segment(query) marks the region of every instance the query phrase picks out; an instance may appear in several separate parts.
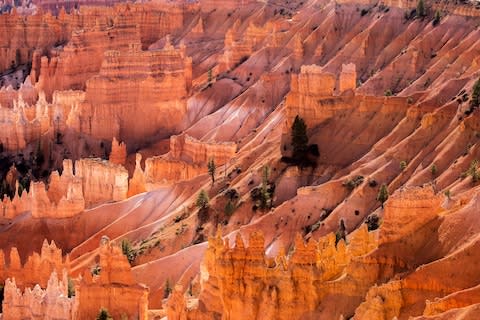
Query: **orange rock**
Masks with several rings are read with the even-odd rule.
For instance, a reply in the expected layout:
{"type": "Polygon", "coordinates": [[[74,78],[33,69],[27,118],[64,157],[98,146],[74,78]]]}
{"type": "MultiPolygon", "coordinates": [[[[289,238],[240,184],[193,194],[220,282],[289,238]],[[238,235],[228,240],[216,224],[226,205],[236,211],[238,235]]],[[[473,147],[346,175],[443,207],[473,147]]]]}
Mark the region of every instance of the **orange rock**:
{"type": "Polygon", "coordinates": [[[130,264],[120,248],[107,240],[101,244],[100,251],[100,275],[92,278],[88,269],[85,275],[76,287],[75,304],[73,310],[73,319],[94,319],[101,308],[106,308],[114,319],[120,319],[123,317],[130,319],[147,319],[148,301],[148,288],[142,285],[136,284],[133,279],[130,264]]]}
{"type": "Polygon", "coordinates": [[[114,136],[112,143],[112,147],[109,159],[110,162],[115,164],[124,165],[126,161],[127,153],[126,145],[122,142],[118,142],[116,138],[114,136]]]}

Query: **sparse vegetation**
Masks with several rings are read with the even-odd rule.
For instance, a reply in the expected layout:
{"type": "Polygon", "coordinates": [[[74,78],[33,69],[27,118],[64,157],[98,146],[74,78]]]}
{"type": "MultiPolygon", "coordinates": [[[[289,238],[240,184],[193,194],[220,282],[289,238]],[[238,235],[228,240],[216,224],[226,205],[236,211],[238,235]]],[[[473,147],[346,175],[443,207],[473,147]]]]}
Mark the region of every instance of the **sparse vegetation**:
{"type": "Polygon", "coordinates": [[[472,183],[477,183],[480,179],[480,172],[478,169],[479,162],[475,159],[474,161],[473,159],[467,171],[462,174],[462,176],[463,178],[469,176],[472,178],[472,183]]]}
{"type": "Polygon", "coordinates": [[[369,215],[365,221],[365,224],[367,224],[368,231],[372,231],[377,229],[379,228],[380,220],[380,219],[377,214],[373,213],[374,214],[369,215]]]}
{"type": "Polygon", "coordinates": [[[199,209],[198,214],[199,225],[201,225],[207,221],[208,217],[209,199],[208,195],[206,191],[202,189],[199,193],[196,200],[196,205],[198,209],[199,209]]]}
{"type": "Polygon", "coordinates": [[[417,17],[422,17],[426,16],[426,12],[424,0],[418,0],[416,9],[416,13],[417,17]]]}
{"type": "Polygon", "coordinates": [[[388,97],[388,96],[392,96],[393,94],[391,90],[392,89],[387,89],[386,91],[385,89],[384,95],[388,97]]]}
{"type": "Polygon", "coordinates": [[[293,155],[294,160],[301,160],[305,157],[308,145],[307,127],[303,119],[297,115],[295,118],[291,128],[291,134],[293,151],[293,155]]]}
{"type": "Polygon", "coordinates": [[[376,200],[380,202],[383,209],[384,206],[385,201],[386,202],[389,196],[388,190],[386,184],[382,184],[382,186],[381,186],[378,194],[376,200]]]}
{"type": "Polygon", "coordinates": [[[444,194],[449,200],[451,197],[451,192],[448,188],[444,193],[444,194]]]}
{"type": "Polygon", "coordinates": [[[74,296],[75,296],[75,288],[73,280],[69,277],[68,278],[68,286],[67,291],[68,291],[67,295],[68,293],[68,298],[70,298],[74,296]]]}
{"type": "Polygon", "coordinates": [[[337,245],[339,241],[343,239],[345,242],[346,240],[346,228],[345,223],[343,219],[341,219],[339,223],[339,225],[338,229],[335,234],[336,238],[336,240],[335,244],[337,245]]]}
{"type": "Polygon", "coordinates": [[[351,191],[355,189],[355,188],[363,183],[364,179],[364,177],[360,175],[357,175],[351,179],[347,180],[342,183],[342,185],[351,191]]]}
{"type": "Polygon", "coordinates": [[[254,204],[254,209],[259,208],[263,210],[267,210],[273,207],[273,197],[275,189],[275,184],[269,182],[270,171],[270,167],[264,166],[262,169],[262,184],[258,187],[251,190],[250,195],[254,204]]]}
{"type": "Polygon", "coordinates": [[[168,298],[172,291],[172,288],[169,280],[168,278],[165,282],[163,292],[164,290],[164,298],[168,298]]]}
{"type": "Polygon", "coordinates": [[[130,264],[132,264],[136,257],[136,252],[133,248],[131,242],[127,239],[122,239],[121,244],[122,252],[127,258],[130,264]]]}
{"type": "Polygon", "coordinates": [[[441,19],[441,15],[439,10],[437,10],[436,9],[434,18],[431,25],[436,26],[440,23],[441,19]]]}
{"type": "Polygon", "coordinates": [[[405,170],[407,166],[407,162],[404,160],[400,162],[400,167],[401,171],[404,171],[405,170]]]}
{"type": "Polygon", "coordinates": [[[200,210],[205,209],[207,209],[209,205],[209,198],[207,192],[203,189],[202,189],[197,196],[196,205],[200,210]]]}
{"type": "Polygon", "coordinates": [[[472,94],[470,102],[470,107],[472,110],[479,107],[480,105],[480,77],[475,83],[473,87],[472,94]]]}
{"type": "MultiPolygon", "coordinates": [[[[297,115],[291,127],[291,143],[293,150],[292,157],[282,157],[282,161],[288,163],[302,167],[307,167],[316,165],[316,159],[320,154],[318,147],[318,145],[314,144],[309,145],[308,142],[309,140],[307,134],[307,127],[303,119],[297,115]]],[[[284,150],[286,150],[288,146],[284,146],[284,150]]]]}
{"type": "Polygon", "coordinates": [[[96,276],[100,275],[101,269],[100,265],[96,264],[91,268],[91,274],[96,276]]]}
{"type": "Polygon", "coordinates": [[[224,211],[225,215],[227,216],[231,216],[234,212],[236,208],[236,205],[231,201],[233,200],[228,200],[225,206],[224,211]]]}
{"type": "Polygon", "coordinates": [[[208,171],[212,181],[212,186],[215,182],[216,165],[213,158],[210,158],[207,165],[208,167],[208,171]]]}
{"type": "Polygon", "coordinates": [[[437,173],[437,167],[435,163],[434,163],[430,166],[430,170],[432,177],[435,177],[437,173]]]}
{"type": "Polygon", "coordinates": [[[113,319],[110,315],[107,309],[103,308],[101,308],[97,316],[96,320],[113,320],[113,319]]]}
{"type": "Polygon", "coordinates": [[[2,285],[0,285],[0,313],[3,312],[3,307],[2,309],[4,297],[4,286],[2,285]]]}

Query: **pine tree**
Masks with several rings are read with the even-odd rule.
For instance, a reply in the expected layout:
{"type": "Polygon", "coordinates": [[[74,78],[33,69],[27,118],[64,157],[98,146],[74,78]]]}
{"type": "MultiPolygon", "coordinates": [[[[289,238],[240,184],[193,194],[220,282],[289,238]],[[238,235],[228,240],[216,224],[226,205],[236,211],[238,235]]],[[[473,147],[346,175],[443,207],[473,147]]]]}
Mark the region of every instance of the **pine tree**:
{"type": "Polygon", "coordinates": [[[133,249],[131,244],[129,240],[127,239],[123,239],[121,242],[122,253],[126,256],[130,264],[132,264],[136,257],[136,254],[134,249],[133,249]]]}
{"type": "Polygon", "coordinates": [[[441,15],[439,10],[436,10],[435,13],[434,20],[432,21],[432,25],[435,26],[439,24],[441,19],[441,15]]]}
{"type": "Polygon", "coordinates": [[[271,208],[272,204],[271,197],[268,187],[269,185],[269,181],[270,169],[268,166],[264,166],[263,169],[262,176],[263,176],[261,188],[260,193],[260,200],[259,207],[262,209],[267,209],[271,208]]]}
{"type": "Polygon", "coordinates": [[[472,109],[480,106],[480,77],[475,83],[473,87],[472,96],[471,100],[470,101],[470,106],[472,109]]]}
{"type": "Polygon", "coordinates": [[[212,185],[214,184],[215,180],[216,166],[213,158],[210,158],[207,165],[208,167],[208,171],[212,181],[212,185]]]}
{"type": "Polygon", "coordinates": [[[340,240],[343,239],[345,242],[346,240],[346,228],[345,223],[343,219],[341,219],[339,223],[339,227],[335,235],[336,235],[336,240],[335,244],[337,245],[340,240]]]}
{"type": "Polygon", "coordinates": [[[376,200],[377,198],[377,201],[381,202],[382,207],[382,209],[386,200],[387,202],[387,200],[389,196],[388,190],[386,184],[382,184],[382,186],[381,186],[378,194],[376,200]]]}
{"type": "Polygon", "coordinates": [[[202,189],[198,195],[196,202],[196,205],[200,210],[208,208],[209,204],[209,199],[208,195],[205,190],[202,189]]]}
{"type": "Polygon", "coordinates": [[[417,6],[416,13],[418,17],[423,17],[427,14],[425,12],[425,7],[424,0],[418,0],[417,6]]]}
{"type": "Polygon", "coordinates": [[[164,286],[164,298],[168,298],[168,297],[172,291],[172,290],[169,279],[167,279],[164,286]]]}
{"type": "Polygon", "coordinates": [[[308,147],[307,127],[303,119],[297,115],[292,125],[291,130],[291,135],[293,150],[293,159],[297,160],[302,160],[306,156],[306,152],[308,147]]]}
{"type": "Polygon", "coordinates": [[[96,320],[112,320],[112,318],[109,313],[107,309],[103,308],[101,308],[97,317],[96,320]]]}

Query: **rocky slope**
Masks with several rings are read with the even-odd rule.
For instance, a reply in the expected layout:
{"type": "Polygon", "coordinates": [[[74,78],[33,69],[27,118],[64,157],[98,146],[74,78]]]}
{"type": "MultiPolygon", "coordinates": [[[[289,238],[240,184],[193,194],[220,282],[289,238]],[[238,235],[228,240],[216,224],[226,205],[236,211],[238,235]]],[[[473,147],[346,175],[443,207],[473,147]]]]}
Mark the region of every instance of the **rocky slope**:
{"type": "Polygon", "coordinates": [[[14,252],[13,266],[27,266],[44,239],[52,240],[68,255],[68,275],[80,284],[74,301],[58,298],[66,284],[53,275],[52,286],[46,284],[53,270],[46,268],[40,279],[23,278],[8,261],[0,271],[4,282],[9,277],[5,314],[18,307],[28,319],[33,305],[44,304],[39,297],[51,293],[53,307],[38,312],[56,319],[94,317],[103,306],[117,316],[180,319],[474,319],[479,316],[477,252],[479,179],[479,117],[474,87],[480,76],[480,10],[471,4],[427,3],[425,17],[414,11],[417,3],[398,1],[379,2],[310,0],[301,2],[203,0],[198,2],[166,1],[82,8],[78,11],[21,16],[16,12],[1,15],[0,71],[9,72],[30,64],[28,77],[0,90],[0,140],[5,161],[18,166],[1,175],[12,197],[3,197],[0,233],[0,249],[14,252]],[[297,116],[305,121],[308,140],[303,162],[296,159],[291,132],[297,116]],[[23,191],[24,163],[47,173],[23,191]],[[208,206],[196,205],[201,189],[209,196],[208,206]],[[131,271],[119,248],[121,244],[133,267],[131,271]],[[89,273],[101,264],[99,279],[89,273]],[[215,162],[213,175],[206,164],[215,162]],[[49,37],[34,37],[38,30],[49,37]],[[117,269],[108,266],[119,260],[117,269]]]}

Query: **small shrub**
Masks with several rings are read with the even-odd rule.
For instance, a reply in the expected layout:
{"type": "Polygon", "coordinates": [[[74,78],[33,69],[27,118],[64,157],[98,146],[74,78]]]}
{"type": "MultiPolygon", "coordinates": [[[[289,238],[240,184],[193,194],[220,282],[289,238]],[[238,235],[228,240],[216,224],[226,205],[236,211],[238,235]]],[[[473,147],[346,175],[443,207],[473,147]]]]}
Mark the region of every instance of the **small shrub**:
{"type": "Polygon", "coordinates": [[[99,275],[101,271],[101,267],[97,264],[93,266],[90,271],[91,271],[91,274],[97,276],[99,275]]]}
{"type": "Polygon", "coordinates": [[[73,280],[69,277],[68,278],[68,285],[67,292],[68,298],[70,298],[74,296],[75,296],[75,288],[73,280]]]}
{"type": "Polygon", "coordinates": [[[228,200],[225,206],[224,211],[225,215],[230,216],[233,214],[236,209],[236,205],[230,200],[228,200]]]}
{"type": "Polygon", "coordinates": [[[435,177],[437,173],[437,168],[434,162],[430,167],[430,170],[432,177],[435,177]]]}
{"type": "Polygon", "coordinates": [[[407,165],[407,162],[404,160],[400,162],[400,168],[402,171],[406,169],[407,165]]]}
{"type": "Polygon", "coordinates": [[[470,102],[470,108],[473,109],[474,109],[480,106],[480,77],[475,83],[473,87],[472,94],[470,102]]]}
{"type": "Polygon", "coordinates": [[[168,298],[170,294],[172,291],[172,290],[169,279],[168,278],[165,282],[164,287],[164,298],[168,298]]]}
{"type": "Polygon", "coordinates": [[[342,185],[351,191],[355,189],[355,188],[363,183],[365,177],[358,175],[351,179],[343,182],[342,185]]]}
{"type": "Polygon", "coordinates": [[[210,176],[212,181],[212,185],[214,184],[215,180],[216,166],[213,158],[210,158],[207,165],[209,174],[210,176]]]}
{"type": "Polygon", "coordinates": [[[197,198],[196,202],[196,206],[201,210],[203,209],[207,209],[209,206],[209,199],[208,195],[206,191],[202,189],[198,195],[197,198]]]}
{"type": "Polygon", "coordinates": [[[384,206],[385,200],[386,202],[389,196],[388,190],[386,184],[382,184],[382,186],[381,186],[378,194],[376,200],[380,202],[381,202],[382,209],[384,206]]]}
{"type": "Polygon", "coordinates": [[[97,316],[96,320],[111,320],[113,319],[110,315],[107,309],[103,308],[101,308],[97,316]]]}
{"type": "Polygon", "coordinates": [[[416,13],[418,17],[422,17],[426,16],[426,12],[425,7],[424,0],[418,0],[417,6],[416,9],[416,13]]]}
{"type": "Polygon", "coordinates": [[[384,95],[388,97],[388,96],[392,96],[393,94],[391,90],[389,89],[387,89],[384,93],[384,95]]]}
{"type": "Polygon", "coordinates": [[[440,14],[439,10],[436,10],[434,18],[432,22],[433,27],[434,26],[437,26],[440,22],[441,18],[441,14],[440,14]]]}
{"type": "Polygon", "coordinates": [[[374,214],[369,215],[365,221],[365,224],[367,224],[368,231],[372,231],[378,229],[379,227],[380,218],[379,218],[377,214],[374,213],[374,214]]]}
{"type": "Polygon", "coordinates": [[[445,191],[444,194],[449,200],[451,197],[451,192],[449,189],[445,191]]]}
{"type": "Polygon", "coordinates": [[[463,175],[466,177],[466,176],[470,176],[472,179],[472,183],[477,183],[480,179],[480,172],[478,169],[479,162],[476,159],[472,161],[468,169],[463,175]]]}
{"type": "Polygon", "coordinates": [[[374,188],[378,185],[377,181],[373,179],[370,179],[368,182],[369,187],[374,188]]]}
{"type": "Polygon", "coordinates": [[[343,239],[345,242],[346,240],[346,228],[345,223],[343,219],[341,219],[339,223],[339,225],[338,229],[335,234],[336,238],[335,244],[337,245],[339,241],[343,239]]]}
{"type": "Polygon", "coordinates": [[[123,239],[121,242],[122,253],[126,256],[130,264],[132,264],[136,257],[136,253],[132,246],[130,241],[127,239],[123,239]]]}

